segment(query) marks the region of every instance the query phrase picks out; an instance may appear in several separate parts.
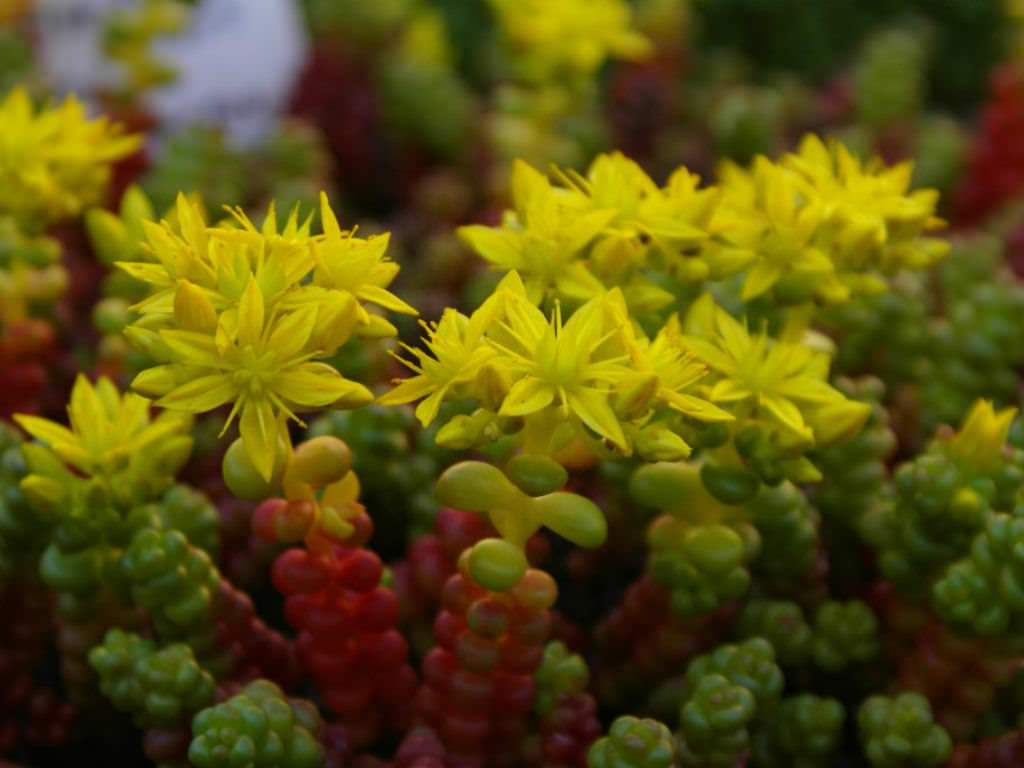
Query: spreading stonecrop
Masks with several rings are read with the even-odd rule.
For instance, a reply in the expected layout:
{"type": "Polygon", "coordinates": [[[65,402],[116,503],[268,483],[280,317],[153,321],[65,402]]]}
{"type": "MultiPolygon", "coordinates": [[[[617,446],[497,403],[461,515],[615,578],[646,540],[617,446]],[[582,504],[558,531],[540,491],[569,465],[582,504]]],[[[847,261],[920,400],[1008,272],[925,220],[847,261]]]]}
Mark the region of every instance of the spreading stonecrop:
{"type": "Polygon", "coordinates": [[[145,221],[146,248],[156,262],[117,262],[125,272],[150,286],[151,295],[133,307],[140,318],[125,330],[128,339],[156,363],[135,377],[133,388],[156,399],[157,406],[199,414],[231,404],[222,435],[237,416],[244,456],[264,481],[271,481],[289,447],[286,419],[299,420],[296,414],[328,407],[353,407],[373,401],[373,394],[361,384],[346,379],[334,368],[324,362],[354,335],[375,338],[394,334],[395,328],[367,305],[415,315],[415,310],[386,289],[400,268],[385,257],[388,236],[357,237],[341,229],[327,199],[321,195],[322,235],[310,235],[310,220],[300,223],[294,210],[280,230],[272,205],[260,230],[239,210],[230,210],[233,220],[212,228],[204,222],[198,205],[181,196],[177,205],[177,227],[145,221]]]}
{"type": "Polygon", "coordinates": [[[111,164],[135,152],[141,145],[141,136],[125,134],[121,126],[104,118],[88,121],[84,106],[73,97],[68,97],[61,106],[36,110],[27,91],[20,87],[14,89],[0,104],[0,197],[0,215],[12,215],[26,231],[37,232],[54,222],[74,216],[90,205],[98,203],[111,176],[111,164]]]}
{"type": "MultiPolygon", "coordinates": [[[[508,588],[526,566],[522,553],[527,537],[543,524],[584,547],[599,543],[603,529],[582,499],[572,514],[579,527],[568,524],[564,467],[633,456],[648,462],[680,462],[693,456],[701,482],[716,504],[735,509],[756,499],[762,486],[820,481],[811,453],[858,434],[871,412],[870,404],[849,399],[828,383],[834,344],[811,328],[818,305],[888,288],[887,278],[898,271],[926,267],[942,256],[948,245],[925,234],[943,223],[934,216],[935,192],[908,192],[910,165],[886,169],[876,162],[861,164],[844,147],[807,137],[798,152],[775,162],[759,156],[750,170],[725,165],[716,186],[701,188],[697,176],[680,167],[661,188],[635,163],[619,153],[597,157],[585,175],[555,169],[553,181],[519,160],[511,179],[513,205],[499,226],[462,226],[461,239],[505,275],[482,305],[468,316],[447,308],[438,323],[426,323],[422,348],[405,347],[404,364],[415,373],[378,400],[385,405],[419,401],[415,414],[425,426],[437,419],[444,401],[472,403],[437,429],[436,441],[447,448],[470,449],[501,440],[512,455],[503,472],[479,462],[462,462],[441,475],[436,492],[442,504],[487,512],[503,541],[486,540],[469,552],[470,573],[494,589],[508,588]],[[484,563],[505,563],[499,579],[484,563]]],[[[740,559],[754,556],[737,533],[717,534],[740,559]]],[[[711,518],[740,519],[747,513],[716,510],[711,518]]]]}

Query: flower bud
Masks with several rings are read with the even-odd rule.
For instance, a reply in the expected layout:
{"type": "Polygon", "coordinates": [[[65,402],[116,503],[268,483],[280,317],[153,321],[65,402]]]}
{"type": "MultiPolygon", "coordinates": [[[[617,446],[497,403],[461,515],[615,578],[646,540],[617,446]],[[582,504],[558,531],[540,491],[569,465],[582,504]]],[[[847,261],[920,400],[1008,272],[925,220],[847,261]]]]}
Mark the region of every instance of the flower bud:
{"type": "Polygon", "coordinates": [[[475,392],[478,399],[485,409],[492,411],[498,411],[510,388],[511,384],[508,373],[492,364],[485,364],[478,371],[475,382],[475,392]]]}
{"type": "Polygon", "coordinates": [[[678,435],[663,425],[654,424],[637,431],[634,436],[635,451],[643,458],[650,461],[677,461],[687,458],[691,452],[690,446],[678,435]]]}
{"type": "Polygon", "coordinates": [[[623,378],[619,385],[613,401],[613,407],[616,413],[620,418],[628,420],[640,417],[646,412],[659,387],[659,378],[655,373],[645,372],[631,374],[623,378]]]}

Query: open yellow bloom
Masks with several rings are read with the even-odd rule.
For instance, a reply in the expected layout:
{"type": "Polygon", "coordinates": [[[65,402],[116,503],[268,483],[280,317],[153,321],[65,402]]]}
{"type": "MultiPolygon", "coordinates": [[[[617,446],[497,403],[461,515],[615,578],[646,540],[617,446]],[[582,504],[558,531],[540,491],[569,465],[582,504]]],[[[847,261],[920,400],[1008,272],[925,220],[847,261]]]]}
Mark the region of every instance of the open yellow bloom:
{"type": "Polygon", "coordinates": [[[797,341],[772,339],[763,331],[754,335],[741,323],[715,304],[707,292],[692,306],[685,323],[688,334],[681,339],[684,346],[715,373],[708,395],[712,401],[758,409],[800,440],[813,444],[816,435],[806,416],[826,405],[841,404],[851,410],[850,427],[855,430],[869,416],[870,408],[867,404],[850,401],[827,383],[829,358],[813,348],[797,341]]]}
{"type": "Polygon", "coordinates": [[[101,378],[94,384],[81,375],[75,381],[68,409],[69,427],[35,416],[15,414],[14,419],[19,426],[46,446],[27,445],[25,451],[32,473],[23,482],[26,493],[45,507],[59,507],[66,503],[73,486],[83,476],[101,481],[118,497],[130,500],[141,490],[143,494],[159,493],[188,458],[193,440],[188,434],[191,417],[166,411],[154,419],[150,416],[151,401],[132,393],[121,394],[109,379],[101,378]],[[74,469],[74,473],[61,466],[63,461],[74,469]]]}
{"type": "Polygon", "coordinates": [[[141,137],[123,134],[121,127],[102,118],[91,121],[87,119],[83,105],[71,96],[59,107],[36,111],[26,90],[20,87],[14,89],[0,104],[0,214],[12,214],[28,229],[40,230],[50,223],[77,215],[86,207],[99,201],[110,178],[111,164],[135,151],[141,145],[141,137]]]}
{"type": "Polygon", "coordinates": [[[805,200],[800,196],[794,175],[759,155],[748,173],[731,164],[726,164],[722,170],[723,206],[720,216],[728,218],[730,224],[724,236],[731,244],[747,251],[751,260],[743,283],[742,298],[747,301],[764,294],[786,275],[795,275],[807,280],[820,292],[833,296],[843,290],[835,278],[833,262],[814,240],[823,219],[823,208],[813,200],[805,200]]]}
{"type": "Polygon", "coordinates": [[[362,305],[371,304],[400,313],[412,315],[418,314],[414,308],[386,289],[401,269],[398,264],[386,258],[385,253],[389,243],[389,234],[383,234],[365,239],[353,237],[353,233],[341,229],[325,193],[321,193],[321,218],[324,234],[313,242],[313,254],[315,261],[312,286],[294,294],[294,299],[299,302],[312,301],[337,307],[351,303],[355,308],[358,324],[368,336],[390,336],[396,333],[394,327],[380,316],[368,313],[362,305]]]}
{"type": "Polygon", "coordinates": [[[200,414],[231,402],[233,407],[221,434],[226,430],[236,415],[240,413],[240,433],[247,455],[255,466],[266,479],[271,477],[284,416],[296,419],[295,412],[337,405],[350,407],[371,402],[373,395],[362,385],[345,379],[332,366],[310,360],[317,352],[307,348],[316,320],[316,308],[305,308],[286,314],[266,312],[262,294],[255,281],[251,280],[240,302],[237,336],[233,344],[221,352],[211,334],[184,330],[162,330],[161,336],[179,362],[154,367],[140,373],[132,385],[137,389],[159,398],[157,406],[200,414]]]}
{"type": "Polygon", "coordinates": [[[508,302],[504,319],[499,325],[503,340],[488,339],[499,353],[498,365],[515,381],[501,405],[500,415],[527,416],[555,404],[566,415],[572,414],[593,431],[620,448],[627,448],[626,436],[608,400],[615,384],[630,372],[627,355],[602,354],[602,349],[621,329],[604,330],[605,296],[598,296],[586,303],[563,325],[560,305],[556,304],[555,311],[550,319],[529,302],[521,299],[508,302]]]}
{"type": "Polygon", "coordinates": [[[266,479],[272,475],[279,437],[287,443],[286,421],[297,413],[328,407],[353,407],[373,401],[367,388],[342,377],[332,366],[317,361],[329,357],[361,327],[378,335],[391,324],[365,310],[363,302],[414,314],[415,310],[386,290],[399,266],[383,258],[387,237],[360,241],[342,232],[324,194],[321,209],[325,233],[315,237],[309,234],[309,220],[300,223],[295,209],[280,228],[272,203],[260,229],[239,209],[229,209],[232,219],[217,227],[207,227],[197,204],[180,195],[177,205],[177,227],[146,222],[147,245],[156,263],[126,262],[118,266],[155,290],[136,306],[142,318],[124,331],[130,340],[161,363],[140,373],[132,384],[137,390],[159,399],[158,406],[199,414],[232,403],[225,431],[238,415],[243,446],[251,463],[266,479]]]}
{"type": "Polygon", "coordinates": [[[640,375],[653,375],[657,381],[655,397],[663,401],[673,409],[702,421],[732,421],[734,416],[705,399],[696,395],[694,386],[708,374],[708,368],[686,350],[677,314],[673,315],[652,341],[640,337],[633,358],[633,367],[640,375]]]}
{"type": "Polygon", "coordinates": [[[253,464],[266,479],[271,476],[284,416],[296,419],[295,412],[339,404],[350,406],[372,402],[372,394],[362,385],[345,379],[331,366],[311,360],[315,353],[306,349],[316,320],[315,309],[303,309],[285,315],[267,316],[261,292],[252,280],[241,301],[237,337],[234,343],[221,353],[211,335],[185,330],[163,330],[161,336],[180,362],[153,367],[141,373],[132,384],[136,389],[161,398],[156,403],[166,408],[197,413],[209,411],[231,402],[233,406],[222,433],[226,430],[236,415],[240,413],[240,432],[246,452],[253,464]]]}
{"type": "Polygon", "coordinates": [[[458,231],[459,236],[482,257],[500,269],[517,271],[521,275],[530,299],[538,305],[548,298],[561,297],[574,300],[586,300],[604,291],[604,286],[589,270],[581,258],[583,249],[597,236],[616,215],[615,209],[580,210],[579,200],[567,190],[555,188],[545,176],[520,160],[515,163],[512,180],[515,211],[507,213],[503,225],[495,228],[479,225],[463,226],[458,231]]]}
{"type": "Polygon", "coordinates": [[[948,444],[948,451],[979,467],[990,466],[998,460],[1005,444],[1012,423],[1017,413],[1017,408],[1011,407],[996,412],[991,401],[979,399],[972,407],[960,429],[948,444]]]}
{"type": "Polygon", "coordinates": [[[495,350],[484,342],[484,337],[509,296],[523,296],[524,289],[517,273],[512,272],[502,280],[490,297],[468,317],[451,308],[446,307],[439,322],[420,322],[427,335],[423,340],[427,349],[417,349],[402,343],[402,347],[412,356],[412,360],[395,355],[397,359],[417,375],[408,378],[395,380],[395,388],[380,396],[378,402],[385,405],[403,404],[424,398],[416,408],[416,416],[425,427],[436,418],[439,407],[446,398],[457,393],[476,378],[480,371],[495,355],[495,350]]]}

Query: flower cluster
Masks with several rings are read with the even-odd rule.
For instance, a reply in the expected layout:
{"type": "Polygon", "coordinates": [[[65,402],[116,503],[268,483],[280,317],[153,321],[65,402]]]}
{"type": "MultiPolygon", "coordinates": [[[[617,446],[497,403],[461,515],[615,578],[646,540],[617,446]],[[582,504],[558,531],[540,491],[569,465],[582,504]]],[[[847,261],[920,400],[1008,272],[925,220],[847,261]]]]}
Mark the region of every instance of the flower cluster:
{"type": "Polygon", "coordinates": [[[351,336],[381,337],[395,334],[395,328],[366,304],[414,315],[415,310],[386,289],[400,268],[386,257],[387,235],[361,238],[342,230],[324,194],[321,199],[322,235],[310,236],[310,221],[300,223],[295,210],[280,229],[272,206],[260,230],[238,209],[231,210],[235,225],[207,226],[197,206],[180,196],[177,206],[178,232],[168,224],[145,223],[146,245],[156,262],[118,262],[123,271],[150,285],[151,294],[134,307],[141,317],[125,331],[128,339],[158,363],[139,374],[133,388],[157,399],[157,406],[199,414],[232,404],[224,430],[238,417],[244,456],[264,481],[270,481],[288,445],[285,421],[299,412],[331,407],[352,407],[371,402],[374,396],[362,385],[348,380],[321,360],[331,357],[351,336]]]}
{"type": "Polygon", "coordinates": [[[88,121],[83,105],[72,96],[58,107],[36,111],[27,91],[16,87],[0,104],[0,192],[0,215],[12,215],[25,230],[36,231],[55,221],[76,215],[89,205],[98,202],[110,178],[110,164],[133,153],[142,144],[139,136],[124,134],[120,126],[104,118],[88,121]]]}
{"type": "Polygon", "coordinates": [[[560,76],[591,76],[609,57],[630,60],[645,57],[651,50],[650,41],[632,27],[630,6],[622,0],[558,0],[554,2],[539,0],[489,0],[508,43],[515,53],[521,76],[531,82],[555,81],[560,76]]]}
{"type": "Polygon", "coordinates": [[[426,349],[406,348],[414,359],[402,361],[416,373],[379,399],[385,405],[421,399],[416,414],[426,426],[436,418],[442,401],[470,398],[480,406],[474,413],[454,416],[438,433],[438,442],[463,449],[517,430],[526,453],[552,456],[564,451],[575,441],[584,441],[596,454],[638,455],[649,460],[680,460],[692,450],[684,436],[714,424],[726,427],[725,438],[751,428],[771,437],[794,458],[813,445],[834,442],[857,432],[870,412],[869,405],[852,401],[828,384],[829,357],[800,328],[791,328],[779,339],[749,329],[718,306],[708,293],[693,303],[683,322],[673,315],[651,339],[632,323],[622,290],[602,290],[564,321],[560,302],[548,317],[535,306],[517,271],[511,271],[491,295],[470,317],[448,308],[436,324],[424,324],[426,349]]]}
{"type": "Polygon", "coordinates": [[[57,510],[67,503],[69,497],[81,489],[100,488],[125,507],[154,498],[173,482],[174,475],[188,458],[192,448],[191,419],[187,414],[164,412],[152,418],[149,400],[132,393],[120,394],[109,379],[101,378],[94,384],[80,374],[73,388],[68,409],[69,427],[41,417],[21,414],[14,417],[19,426],[43,444],[24,445],[23,450],[31,473],[21,482],[24,492],[38,509],[57,510]]]}
{"type": "Polygon", "coordinates": [[[456,416],[438,431],[438,442],[456,447],[468,447],[503,434],[502,429],[521,420],[523,445],[528,453],[549,456],[564,450],[576,440],[584,440],[597,452],[637,453],[648,458],[679,459],[689,455],[691,447],[662,420],[654,420],[655,415],[685,416],[701,423],[728,422],[734,417],[696,393],[695,385],[707,375],[707,368],[687,352],[678,321],[671,321],[651,340],[632,326],[621,290],[601,291],[564,321],[560,303],[548,317],[534,305],[517,272],[513,271],[502,281],[491,296],[469,317],[448,308],[438,323],[424,324],[426,349],[405,348],[414,359],[402,361],[416,373],[380,398],[380,403],[395,404],[424,398],[417,408],[417,415],[425,425],[435,420],[442,400],[472,398],[481,406],[474,414],[456,416]]]}
{"type": "Polygon", "coordinates": [[[760,155],[749,170],[726,163],[714,187],[699,187],[700,178],[681,166],[661,188],[635,163],[618,153],[596,157],[585,177],[572,171],[556,173],[561,183],[554,183],[524,163],[517,163],[512,182],[514,205],[498,228],[470,225],[459,230],[464,241],[498,269],[520,271],[534,302],[555,298],[579,302],[616,285],[622,289],[632,312],[641,314],[666,307],[677,298],[664,284],[692,285],[742,275],[741,299],[746,302],[770,293],[782,304],[797,304],[813,299],[836,303],[856,294],[886,290],[886,277],[901,269],[921,269],[941,259],[949,244],[925,234],[944,223],[934,215],[938,194],[933,190],[909,191],[912,165],[905,163],[886,169],[877,160],[864,164],[839,143],[828,145],[808,135],[797,150],[776,163],[760,155]]]}

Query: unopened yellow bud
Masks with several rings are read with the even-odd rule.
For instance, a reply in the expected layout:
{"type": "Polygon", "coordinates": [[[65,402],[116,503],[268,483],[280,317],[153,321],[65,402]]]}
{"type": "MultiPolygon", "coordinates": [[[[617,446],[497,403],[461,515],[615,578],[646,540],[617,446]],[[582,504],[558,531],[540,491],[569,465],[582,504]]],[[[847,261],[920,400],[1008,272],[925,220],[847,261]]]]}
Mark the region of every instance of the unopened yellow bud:
{"type": "Polygon", "coordinates": [[[640,417],[647,411],[658,389],[659,379],[655,373],[646,372],[631,374],[623,379],[620,383],[614,399],[614,410],[620,418],[628,420],[640,417]]]}
{"type": "Polygon", "coordinates": [[[475,386],[477,397],[484,408],[490,411],[498,411],[509,391],[511,383],[508,373],[492,364],[486,364],[480,368],[476,377],[475,386]]]}
{"type": "Polygon", "coordinates": [[[479,443],[486,434],[488,427],[495,424],[496,418],[494,414],[481,408],[472,415],[458,415],[439,429],[435,437],[435,441],[438,446],[454,450],[466,450],[479,443]]]}
{"type": "Polygon", "coordinates": [[[171,365],[159,365],[145,370],[139,373],[132,382],[132,389],[148,397],[161,397],[184,383],[179,367],[171,365]]]}
{"type": "Polygon", "coordinates": [[[635,450],[643,458],[650,461],[677,461],[687,458],[691,452],[690,446],[678,435],[663,425],[659,424],[654,424],[638,430],[634,437],[635,450]]]}
{"type": "Polygon", "coordinates": [[[823,404],[808,416],[813,430],[816,442],[822,444],[836,442],[848,439],[859,433],[871,412],[871,406],[867,403],[843,399],[823,404]]]}

